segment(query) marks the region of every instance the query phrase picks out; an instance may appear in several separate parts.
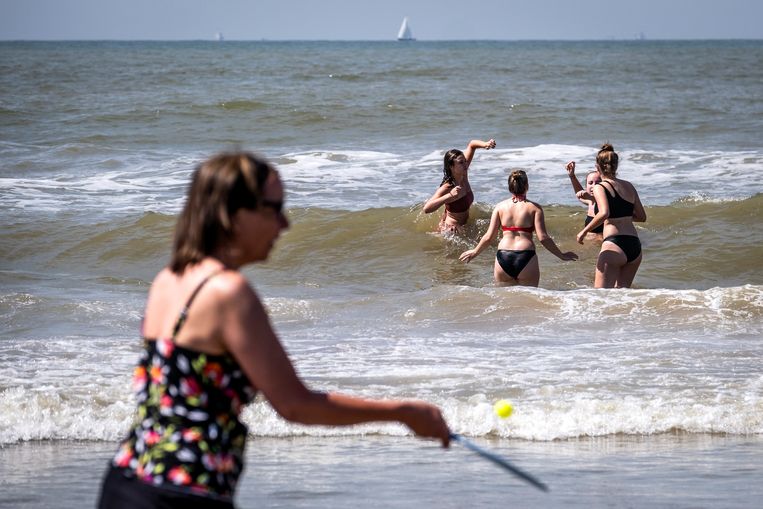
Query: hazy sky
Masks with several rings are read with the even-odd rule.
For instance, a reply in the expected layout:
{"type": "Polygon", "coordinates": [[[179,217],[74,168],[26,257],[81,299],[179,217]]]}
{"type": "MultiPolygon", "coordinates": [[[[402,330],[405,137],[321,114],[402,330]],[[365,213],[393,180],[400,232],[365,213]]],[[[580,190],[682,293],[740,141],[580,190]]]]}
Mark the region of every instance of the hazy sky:
{"type": "Polygon", "coordinates": [[[395,38],[403,17],[408,15],[414,37],[421,40],[494,39],[630,39],[642,32],[648,39],[763,38],[763,0],[0,0],[0,40],[127,39],[156,40],[212,39],[218,31],[228,40],[286,39],[297,40],[390,40],[395,38]]]}

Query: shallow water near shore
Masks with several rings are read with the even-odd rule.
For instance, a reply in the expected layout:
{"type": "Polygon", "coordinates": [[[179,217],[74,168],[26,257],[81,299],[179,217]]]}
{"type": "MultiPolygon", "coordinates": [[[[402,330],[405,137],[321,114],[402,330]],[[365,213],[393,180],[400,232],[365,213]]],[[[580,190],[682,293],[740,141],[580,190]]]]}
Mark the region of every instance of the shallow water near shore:
{"type": "MultiPolygon", "coordinates": [[[[382,436],[261,438],[250,441],[245,472],[235,501],[238,507],[354,508],[361,504],[366,507],[409,508],[423,505],[450,508],[504,506],[549,508],[564,507],[687,507],[752,508],[763,496],[763,486],[758,481],[763,462],[761,437],[679,433],[654,436],[615,436],[547,442],[474,438],[478,444],[500,454],[547,484],[551,490],[545,494],[456,444],[446,451],[432,442],[382,436]]],[[[26,509],[94,507],[98,492],[98,483],[116,444],[61,441],[57,442],[31,442],[0,448],[1,508],[26,509]]]]}

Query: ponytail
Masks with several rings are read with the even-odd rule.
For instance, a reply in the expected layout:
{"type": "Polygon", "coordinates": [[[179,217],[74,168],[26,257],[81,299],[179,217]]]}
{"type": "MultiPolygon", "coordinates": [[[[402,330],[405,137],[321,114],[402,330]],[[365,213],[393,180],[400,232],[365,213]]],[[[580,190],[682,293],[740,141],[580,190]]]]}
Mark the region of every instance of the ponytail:
{"type": "Polygon", "coordinates": [[[525,195],[529,187],[528,178],[525,171],[521,170],[513,170],[508,179],[508,185],[509,191],[513,194],[518,196],[525,195]]]}
{"type": "Polygon", "coordinates": [[[617,172],[619,161],[619,156],[614,150],[613,146],[608,142],[601,146],[596,158],[596,163],[602,175],[606,177],[614,178],[617,172]]]}

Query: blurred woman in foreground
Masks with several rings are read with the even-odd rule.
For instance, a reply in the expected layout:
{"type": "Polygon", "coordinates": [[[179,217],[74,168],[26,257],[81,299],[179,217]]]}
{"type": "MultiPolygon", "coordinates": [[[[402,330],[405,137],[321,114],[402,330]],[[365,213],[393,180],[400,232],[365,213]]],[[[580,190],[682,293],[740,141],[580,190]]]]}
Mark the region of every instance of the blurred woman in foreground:
{"type": "Polygon", "coordinates": [[[447,447],[450,432],[438,408],[425,402],[365,399],[310,390],[302,383],[273,329],[262,302],[239,269],[247,264],[265,261],[281,232],[290,225],[283,212],[284,190],[277,171],[259,157],[243,152],[216,155],[196,168],[185,206],[177,223],[171,262],[154,278],[148,297],[142,329],[144,348],[133,376],[138,405],[137,417],[111,463],[102,487],[99,508],[143,507],[232,507],[236,484],[242,470],[247,429],[239,419],[242,406],[252,401],[259,390],[282,418],[303,424],[348,425],[372,421],[400,421],[421,437],[437,438],[447,447]]]}

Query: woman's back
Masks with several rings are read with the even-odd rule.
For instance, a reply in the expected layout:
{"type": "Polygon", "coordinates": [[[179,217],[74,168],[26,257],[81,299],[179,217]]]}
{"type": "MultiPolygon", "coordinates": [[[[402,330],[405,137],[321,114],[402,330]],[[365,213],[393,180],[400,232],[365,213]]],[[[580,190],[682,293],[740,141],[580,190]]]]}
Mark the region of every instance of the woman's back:
{"type": "Polygon", "coordinates": [[[535,225],[536,213],[538,209],[537,205],[530,201],[511,198],[499,203],[497,206],[503,235],[499,243],[499,249],[522,250],[535,249],[533,238],[533,233],[536,227],[535,225]]]}
{"type": "MultiPolygon", "coordinates": [[[[142,332],[145,337],[156,338],[167,338],[172,336],[176,321],[184,306],[205,278],[216,271],[204,263],[187,268],[182,274],[177,274],[165,269],[153,280],[146,306],[142,332]]],[[[220,295],[224,293],[229,278],[237,274],[232,271],[228,273],[218,273],[204,284],[204,290],[195,295],[193,301],[193,313],[189,313],[175,339],[175,344],[211,354],[221,354],[227,351],[223,343],[221,332],[220,295]]]]}
{"type": "MultiPolygon", "coordinates": [[[[603,190],[606,200],[608,208],[608,216],[604,223],[604,237],[621,234],[637,235],[635,227],[633,223],[633,215],[636,201],[638,200],[638,195],[633,185],[629,182],[623,180],[606,178],[600,183],[596,187],[603,190]]],[[[598,212],[598,206],[594,209],[598,212]]]]}
{"type": "Polygon", "coordinates": [[[143,331],[144,348],[134,372],[133,384],[139,406],[138,416],[113,461],[113,466],[149,484],[184,489],[192,493],[231,498],[243,466],[243,456],[247,428],[238,418],[242,406],[253,400],[256,391],[234,358],[223,350],[218,354],[215,338],[200,339],[212,331],[194,331],[187,325],[204,323],[197,315],[210,314],[211,297],[218,293],[209,287],[216,278],[223,278],[220,268],[213,270],[203,264],[177,275],[167,270],[161,272],[154,281],[146,312],[148,319],[143,331]],[[179,342],[181,336],[193,339],[179,342]]]}

